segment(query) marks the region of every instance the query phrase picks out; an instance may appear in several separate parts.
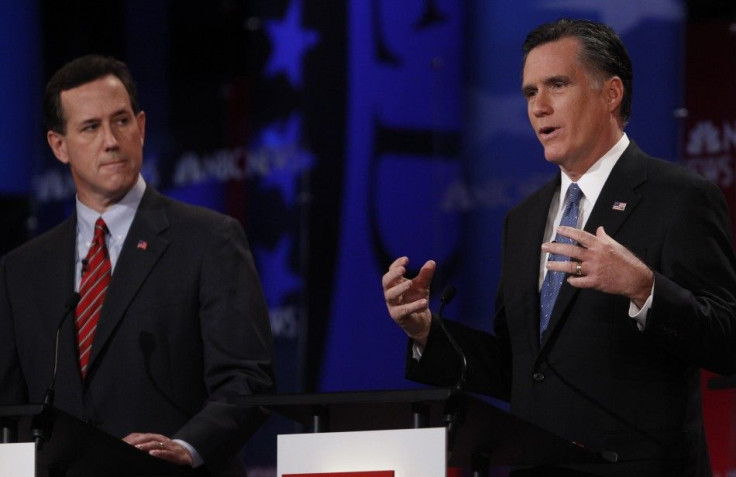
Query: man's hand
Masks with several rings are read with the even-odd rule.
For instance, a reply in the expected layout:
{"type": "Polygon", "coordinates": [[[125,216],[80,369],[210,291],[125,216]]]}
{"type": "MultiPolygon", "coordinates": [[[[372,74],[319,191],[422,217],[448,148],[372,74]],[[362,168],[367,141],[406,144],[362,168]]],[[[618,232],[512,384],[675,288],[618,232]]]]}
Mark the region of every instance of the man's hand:
{"type": "Polygon", "coordinates": [[[386,304],[391,317],[406,333],[412,339],[421,346],[425,346],[431,325],[431,312],[429,308],[429,298],[430,286],[436,267],[435,261],[430,260],[424,264],[415,278],[411,279],[404,278],[408,257],[400,257],[391,264],[387,273],[382,276],[382,283],[386,304]]]}
{"type": "Polygon", "coordinates": [[[546,243],[542,245],[542,251],[570,257],[572,261],[548,261],[546,265],[548,270],[561,271],[570,275],[567,280],[572,285],[579,288],[592,288],[606,293],[625,296],[641,308],[651,293],[654,279],[654,274],[645,264],[626,248],[607,235],[603,227],[597,227],[596,236],[576,228],[560,226],[556,232],[575,241],[577,245],[572,244],[546,243]]]}
{"type": "Polygon", "coordinates": [[[179,444],[164,436],[159,434],[147,433],[132,433],[122,439],[128,443],[143,451],[147,452],[152,456],[160,458],[178,465],[193,466],[192,457],[187,449],[179,444]]]}

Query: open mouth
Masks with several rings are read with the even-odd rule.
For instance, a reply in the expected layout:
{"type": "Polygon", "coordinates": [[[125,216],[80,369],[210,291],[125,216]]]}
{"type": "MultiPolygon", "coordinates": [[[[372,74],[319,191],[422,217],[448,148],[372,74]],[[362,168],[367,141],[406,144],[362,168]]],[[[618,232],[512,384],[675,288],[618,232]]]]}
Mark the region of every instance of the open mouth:
{"type": "Polygon", "coordinates": [[[539,129],[539,132],[540,136],[544,137],[548,136],[558,129],[554,127],[544,127],[539,129]]]}

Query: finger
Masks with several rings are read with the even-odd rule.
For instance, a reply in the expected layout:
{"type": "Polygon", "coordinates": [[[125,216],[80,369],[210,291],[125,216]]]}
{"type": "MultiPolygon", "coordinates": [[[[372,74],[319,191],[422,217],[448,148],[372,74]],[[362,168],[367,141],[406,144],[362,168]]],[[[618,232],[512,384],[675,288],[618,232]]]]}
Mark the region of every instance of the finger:
{"type": "Polygon", "coordinates": [[[133,445],[139,444],[145,442],[149,440],[146,436],[146,434],[138,433],[131,433],[123,438],[122,440],[127,443],[133,445]]]}
{"type": "Polygon", "coordinates": [[[409,261],[407,256],[401,256],[394,260],[390,266],[389,265],[389,269],[399,266],[401,266],[405,267],[408,263],[409,261]]]}
{"type": "Polygon", "coordinates": [[[402,266],[391,268],[382,276],[382,286],[385,290],[399,283],[401,279],[406,272],[406,269],[402,266]]]}
{"type": "Polygon", "coordinates": [[[551,271],[562,272],[572,277],[579,278],[586,276],[585,271],[584,273],[583,268],[582,262],[571,260],[566,260],[554,261],[555,260],[546,262],[546,268],[551,271]],[[578,265],[580,265],[580,273],[578,273],[578,265]]]}
{"type": "MultiPolygon", "coordinates": [[[[542,244],[542,250],[545,252],[560,256],[567,257],[580,261],[583,261],[586,257],[587,253],[587,249],[575,244],[551,243],[542,244]]],[[[554,261],[552,260],[548,260],[547,265],[554,261]]]]}
{"type": "Polygon", "coordinates": [[[167,448],[163,450],[154,450],[149,452],[150,455],[179,465],[192,466],[192,458],[187,449],[174,442],[171,442],[171,448],[167,448]]]}
{"type": "Polygon", "coordinates": [[[399,322],[405,321],[406,318],[413,313],[420,312],[426,310],[428,306],[428,300],[423,298],[423,299],[418,300],[404,304],[395,306],[390,308],[389,312],[393,320],[399,322]]]}
{"type": "Polygon", "coordinates": [[[592,242],[595,238],[593,235],[583,230],[577,228],[565,226],[558,226],[557,233],[563,236],[571,239],[575,241],[579,244],[585,247],[589,247],[592,242]]]}
{"type": "Polygon", "coordinates": [[[184,448],[177,443],[170,440],[166,441],[162,440],[158,440],[152,442],[148,445],[153,447],[149,450],[149,454],[156,456],[162,456],[166,454],[180,454],[184,448]]]}
{"type": "Polygon", "coordinates": [[[586,276],[579,277],[573,274],[568,276],[567,281],[571,286],[578,288],[594,288],[594,282],[586,276]]]}
{"type": "Polygon", "coordinates": [[[434,274],[436,269],[436,263],[432,260],[428,260],[422,267],[419,272],[417,276],[414,280],[417,285],[428,290],[430,286],[434,274]]]}
{"type": "Polygon", "coordinates": [[[124,441],[140,449],[145,450],[151,450],[157,447],[160,447],[161,442],[165,443],[170,441],[169,438],[160,434],[150,433],[132,433],[122,439],[124,441]]]}
{"type": "Polygon", "coordinates": [[[411,288],[413,282],[407,280],[389,288],[384,291],[384,297],[386,302],[390,304],[394,302],[411,288]]]}
{"type": "Polygon", "coordinates": [[[570,273],[569,261],[560,261],[552,260],[547,262],[546,263],[546,268],[548,271],[561,272],[568,274],[570,273]]]}

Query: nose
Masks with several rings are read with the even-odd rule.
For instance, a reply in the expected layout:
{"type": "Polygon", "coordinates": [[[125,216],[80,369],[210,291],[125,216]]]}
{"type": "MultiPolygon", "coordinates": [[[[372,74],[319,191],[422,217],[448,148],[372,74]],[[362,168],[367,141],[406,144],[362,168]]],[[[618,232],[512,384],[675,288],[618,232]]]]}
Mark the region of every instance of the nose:
{"type": "Polygon", "coordinates": [[[105,150],[115,150],[119,148],[119,142],[117,138],[116,133],[113,127],[108,124],[102,126],[103,131],[103,135],[104,145],[105,150]]]}
{"type": "Polygon", "coordinates": [[[548,95],[544,91],[540,89],[535,95],[529,104],[529,112],[536,117],[541,117],[550,114],[552,110],[548,95]]]}

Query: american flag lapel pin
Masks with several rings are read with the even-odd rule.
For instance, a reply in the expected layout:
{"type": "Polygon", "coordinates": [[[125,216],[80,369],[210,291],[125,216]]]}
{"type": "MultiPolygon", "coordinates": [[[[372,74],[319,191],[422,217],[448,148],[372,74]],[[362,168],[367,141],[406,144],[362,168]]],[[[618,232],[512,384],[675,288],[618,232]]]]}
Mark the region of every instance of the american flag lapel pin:
{"type": "Polygon", "coordinates": [[[612,209],[618,211],[624,211],[626,207],[626,202],[615,201],[613,204],[612,209]]]}
{"type": "Polygon", "coordinates": [[[137,244],[137,249],[144,250],[144,251],[147,250],[147,246],[148,246],[147,242],[144,240],[139,240],[137,244]]]}

